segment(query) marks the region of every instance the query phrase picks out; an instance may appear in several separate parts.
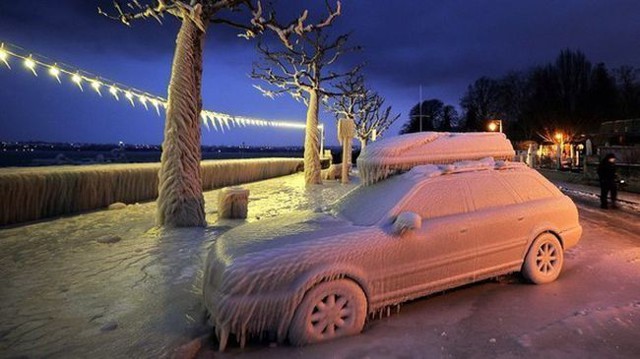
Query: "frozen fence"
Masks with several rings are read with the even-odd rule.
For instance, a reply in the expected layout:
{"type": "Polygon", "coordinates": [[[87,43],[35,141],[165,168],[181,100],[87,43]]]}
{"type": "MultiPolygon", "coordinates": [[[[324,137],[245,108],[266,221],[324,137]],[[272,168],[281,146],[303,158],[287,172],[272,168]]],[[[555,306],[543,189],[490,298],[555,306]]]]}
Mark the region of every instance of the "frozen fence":
{"type": "MultiPolygon", "coordinates": [[[[6,225],[45,218],[54,216],[103,208],[114,202],[132,203],[152,200],[157,197],[158,172],[160,167],[159,162],[145,164],[122,164],[75,166],[60,166],[0,169],[0,225],[6,225]]],[[[301,170],[303,165],[302,159],[290,158],[263,158],[259,159],[223,160],[201,161],[203,189],[207,190],[291,174],[301,170]]]]}

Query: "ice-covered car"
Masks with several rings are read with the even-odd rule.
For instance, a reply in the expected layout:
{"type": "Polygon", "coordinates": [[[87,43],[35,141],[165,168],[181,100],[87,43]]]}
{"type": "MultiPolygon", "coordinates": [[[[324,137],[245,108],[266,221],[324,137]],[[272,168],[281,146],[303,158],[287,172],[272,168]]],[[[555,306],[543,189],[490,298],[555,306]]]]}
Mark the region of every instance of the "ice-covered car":
{"type": "Polygon", "coordinates": [[[275,220],[254,222],[232,229],[218,239],[208,256],[204,281],[204,299],[223,350],[231,333],[244,345],[246,336],[271,336],[281,341],[287,339],[294,345],[313,343],[361,332],[367,316],[406,301],[450,288],[496,276],[519,271],[534,284],[555,281],[563,267],[563,252],[577,244],[582,231],[574,203],[537,172],[521,164],[488,159],[478,161],[465,161],[447,165],[423,165],[371,185],[357,187],[328,211],[302,212],[275,220]]]}

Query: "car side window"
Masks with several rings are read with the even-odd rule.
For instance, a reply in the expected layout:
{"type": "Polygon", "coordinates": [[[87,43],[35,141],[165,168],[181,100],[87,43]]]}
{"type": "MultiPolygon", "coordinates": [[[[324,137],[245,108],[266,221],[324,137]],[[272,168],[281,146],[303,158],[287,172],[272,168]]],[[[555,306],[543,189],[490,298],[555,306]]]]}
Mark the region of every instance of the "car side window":
{"type": "Polygon", "coordinates": [[[467,206],[465,198],[466,189],[464,181],[457,181],[449,179],[440,179],[433,182],[427,183],[421,186],[412,198],[406,203],[405,210],[412,211],[426,219],[435,218],[467,212],[467,206]]]}
{"type": "Polygon", "coordinates": [[[531,175],[519,173],[505,173],[502,177],[518,194],[521,197],[523,201],[528,201],[541,199],[554,197],[557,195],[554,193],[538,179],[531,175]]]}
{"type": "Polygon", "coordinates": [[[469,180],[468,182],[471,200],[476,210],[480,210],[495,207],[499,207],[516,204],[517,202],[516,198],[512,190],[503,183],[497,176],[490,175],[480,177],[476,180],[469,180]]]}

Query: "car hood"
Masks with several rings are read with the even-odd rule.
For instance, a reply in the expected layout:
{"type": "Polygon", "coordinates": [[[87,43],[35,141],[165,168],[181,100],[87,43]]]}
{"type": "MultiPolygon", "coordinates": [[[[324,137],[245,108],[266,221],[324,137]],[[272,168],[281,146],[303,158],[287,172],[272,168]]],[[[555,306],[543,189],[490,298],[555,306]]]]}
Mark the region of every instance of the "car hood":
{"type": "Polygon", "coordinates": [[[322,213],[317,213],[305,211],[283,217],[277,217],[247,224],[237,227],[223,234],[217,241],[214,249],[219,259],[228,264],[240,257],[255,254],[263,254],[268,251],[288,251],[287,249],[298,251],[305,247],[312,246],[314,241],[327,237],[335,238],[343,236],[362,228],[354,225],[349,221],[322,213]]]}

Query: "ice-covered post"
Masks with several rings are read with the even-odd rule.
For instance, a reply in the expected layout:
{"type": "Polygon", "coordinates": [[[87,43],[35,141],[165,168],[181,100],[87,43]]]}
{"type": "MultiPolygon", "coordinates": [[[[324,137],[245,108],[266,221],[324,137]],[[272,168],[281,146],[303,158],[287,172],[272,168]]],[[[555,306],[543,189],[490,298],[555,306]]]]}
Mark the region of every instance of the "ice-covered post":
{"type": "Polygon", "coordinates": [[[349,118],[343,118],[338,121],[338,136],[340,144],[343,146],[342,161],[342,166],[341,183],[345,184],[349,183],[349,171],[351,166],[352,148],[352,140],[355,135],[355,123],[353,119],[349,118]]]}

